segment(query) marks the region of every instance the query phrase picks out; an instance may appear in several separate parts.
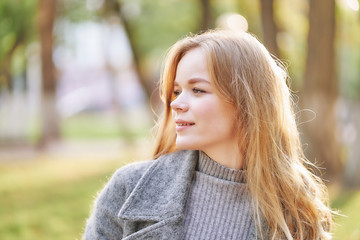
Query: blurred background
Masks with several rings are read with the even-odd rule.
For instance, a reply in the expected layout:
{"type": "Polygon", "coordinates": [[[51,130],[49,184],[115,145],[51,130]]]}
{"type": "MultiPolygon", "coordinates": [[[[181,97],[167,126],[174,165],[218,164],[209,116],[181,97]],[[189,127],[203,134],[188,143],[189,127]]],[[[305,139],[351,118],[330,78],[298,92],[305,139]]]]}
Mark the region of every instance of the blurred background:
{"type": "Polygon", "coordinates": [[[289,85],[293,91],[298,121],[306,156],[320,167],[319,173],[329,186],[331,205],[343,215],[336,217],[335,239],[360,240],[360,94],[360,17],[358,0],[113,0],[1,0],[0,6],[0,239],[80,239],[94,199],[97,193],[116,169],[130,162],[151,158],[152,130],[158,114],[161,110],[157,87],[163,60],[167,49],[177,40],[190,32],[197,33],[207,29],[220,28],[252,32],[279,59],[287,66],[290,76],[289,85]]]}

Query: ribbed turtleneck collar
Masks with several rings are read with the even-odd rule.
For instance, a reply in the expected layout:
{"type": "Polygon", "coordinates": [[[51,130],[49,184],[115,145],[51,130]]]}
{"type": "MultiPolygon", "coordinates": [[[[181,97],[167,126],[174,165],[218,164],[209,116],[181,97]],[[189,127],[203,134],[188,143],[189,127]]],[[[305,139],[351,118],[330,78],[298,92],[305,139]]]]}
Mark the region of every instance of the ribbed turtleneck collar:
{"type": "Polygon", "coordinates": [[[201,150],[199,153],[199,160],[197,164],[197,169],[198,171],[203,173],[217,178],[234,182],[245,183],[245,181],[246,171],[244,170],[231,169],[220,164],[213,160],[203,152],[201,150]]]}

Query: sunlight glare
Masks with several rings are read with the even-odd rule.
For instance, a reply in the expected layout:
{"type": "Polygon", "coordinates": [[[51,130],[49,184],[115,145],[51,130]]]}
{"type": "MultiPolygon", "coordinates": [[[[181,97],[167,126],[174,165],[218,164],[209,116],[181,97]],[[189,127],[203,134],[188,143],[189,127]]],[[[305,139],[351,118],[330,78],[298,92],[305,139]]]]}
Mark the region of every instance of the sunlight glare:
{"type": "Polygon", "coordinates": [[[246,18],[239,14],[233,13],[225,13],[219,17],[217,21],[217,25],[221,28],[227,29],[235,31],[247,31],[248,29],[248,23],[246,19],[246,18]]]}
{"type": "Polygon", "coordinates": [[[359,11],[359,1],[357,0],[346,0],[346,3],[349,8],[355,11],[359,11]]]}

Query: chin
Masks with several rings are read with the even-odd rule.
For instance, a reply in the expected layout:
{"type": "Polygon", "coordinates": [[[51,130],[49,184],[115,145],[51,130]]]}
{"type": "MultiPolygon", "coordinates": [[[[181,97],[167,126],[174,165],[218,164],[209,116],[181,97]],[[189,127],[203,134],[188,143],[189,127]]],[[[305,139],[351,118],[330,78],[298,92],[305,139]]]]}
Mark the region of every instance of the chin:
{"type": "Polygon", "coordinates": [[[197,146],[193,143],[192,143],[189,141],[181,141],[177,140],[176,143],[176,147],[180,150],[198,150],[197,146]]]}

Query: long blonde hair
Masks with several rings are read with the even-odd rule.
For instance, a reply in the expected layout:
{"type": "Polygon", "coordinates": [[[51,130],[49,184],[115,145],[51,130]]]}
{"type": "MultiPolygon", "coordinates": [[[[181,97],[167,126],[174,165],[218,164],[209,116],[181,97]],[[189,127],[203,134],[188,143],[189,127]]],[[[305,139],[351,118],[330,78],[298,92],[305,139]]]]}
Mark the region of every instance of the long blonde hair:
{"type": "Polygon", "coordinates": [[[237,110],[239,146],[244,154],[245,163],[244,168],[247,172],[247,183],[253,200],[254,218],[260,231],[261,237],[268,236],[272,239],[330,239],[330,228],[332,224],[332,215],[328,205],[328,198],[326,188],[320,179],[306,169],[310,163],[304,158],[295,119],[291,94],[287,85],[287,73],[279,62],[274,60],[264,46],[254,37],[247,32],[238,33],[216,30],[197,35],[189,36],[177,42],[168,52],[160,82],[160,93],[165,106],[163,114],[158,123],[158,129],[154,158],[177,150],[175,143],[176,138],[174,122],[172,118],[170,104],[173,98],[173,87],[177,66],[182,57],[190,50],[196,48],[201,48],[207,57],[211,79],[219,95],[234,104],[237,110]]]}

